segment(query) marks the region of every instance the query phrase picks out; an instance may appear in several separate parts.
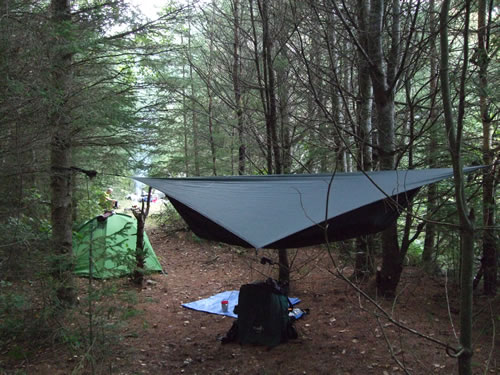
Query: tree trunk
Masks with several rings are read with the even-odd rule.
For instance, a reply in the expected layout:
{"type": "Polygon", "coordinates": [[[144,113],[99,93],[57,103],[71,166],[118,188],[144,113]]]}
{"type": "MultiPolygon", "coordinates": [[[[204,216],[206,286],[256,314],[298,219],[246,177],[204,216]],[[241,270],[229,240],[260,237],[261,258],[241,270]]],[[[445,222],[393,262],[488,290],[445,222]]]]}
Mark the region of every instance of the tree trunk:
{"type": "MultiPolygon", "coordinates": [[[[277,105],[275,85],[275,75],[272,52],[273,52],[273,41],[270,34],[270,24],[268,6],[269,0],[258,0],[259,8],[262,24],[263,63],[264,71],[264,82],[266,105],[265,104],[266,112],[265,112],[268,143],[270,138],[272,149],[272,154],[274,162],[271,166],[270,170],[277,174],[281,174],[283,170],[279,140],[277,136],[277,105]]],[[[286,249],[279,249],[279,283],[287,289],[289,284],[289,269],[288,254],[286,249]]]]}
{"type": "MultiPolygon", "coordinates": [[[[182,90],[182,103],[183,125],[183,130],[184,152],[184,164],[185,174],[187,178],[189,175],[189,153],[188,134],[187,113],[188,111],[186,103],[186,85],[184,84],[186,80],[186,69],[184,61],[182,67],[182,79],[183,83],[182,90]]],[[[181,36],[181,45],[184,41],[182,35],[181,36]]]]}
{"type": "Polygon", "coordinates": [[[288,253],[287,249],[279,249],[279,283],[284,293],[287,294],[290,290],[290,270],[289,266],[288,253]]]}
{"type": "Polygon", "coordinates": [[[240,81],[241,69],[240,64],[240,33],[239,10],[239,0],[233,0],[233,34],[234,38],[233,51],[233,69],[232,74],[233,86],[235,101],[235,109],[237,121],[238,141],[239,144],[238,149],[238,175],[244,175],[245,169],[246,148],[243,137],[243,113],[241,95],[241,85],[240,81]]]}
{"type": "MultiPolygon", "coordinates": [[[[358,50],[358,85],[359,89],[358,110],[359,136],[360,140],[359,153],[360,168],[365,171],[372,171],[372,158],[370,145],[371,141],[372,123],[371,119],[372,113],[372,86],[370,78],[370,68],[368,62],[358,50]]],[[[358,0],[358,22],[360,30],[359,37],[361,45],[364,50],[368,50],[368,23],[367,19],[369,10],[369,2],[362,0],[358,0]]]]}
{"type": "MultiPolygon", "coordinates": [[[[338,67],[342,64],[338,62],[339,56],[334,53],[333,59],[330,59],[330,69],[336,79],[329,85],[332,117],[333,126],[338,128],[333,130],[332,136],[334,143],[335,164],[338,166],[337,170],[341,172],[347,172],[346,147],[340,133],[343,132],[341,121],[341,105],[340,94],[338,86],[342,85],[343,70],[338,67]]],[[[330,169],[329,166],[324,165],[325,169],[321,170],[324,172],[330,169]]],[[[333,34],[332,38],[334,44],[336,39],[336,38],[333,34]]]]}
{"type": "Polygon", "coordinates": [[[212,172],[214,176],[217,176],[216,157],[216,149],[213,132],[213,97],[211,89],[208,85],[207,87],[208,97],[209,101],[208,106],[208,118],[209,134],[209,138],[210,148],[212,160],[212,172]]]}
{"type": "Polygon", "coordinates": [[[454,175],[455,198],[460,226],[461,259],[460,276],[460,338],[461,350],[458,354],[458,363],[459,375],[472,375],[471,361],[472,353],[472,309],[474,238],[473,214],[469,211],[465,194],[463,170],[461,155],[461,148],[463,128],[463,121],[465,110],[465,81],[468,63],[468,41],[470,10],[470,0],[465,0],[465,20],[463,40],[463,63],[460,81],[460,87],[457,126],[453,116],[449,79],[449,65],[448,24],[449,0],[443,0],[440,16],[440,49],[441,65],[440,70],[441,86],[446,132],[448,140],[454,175]]]}
{"type": "MultiPolygon", "coordinates": [[[[478,58],[477,62],[479,67],[479,89],[480,109],[483,132],[483,165],[493,165],[494,153],[492,146],[493,142],[493,135],[491,123],[493,119],[490,113],[490,100],[488,90],[489,41],[489,26],[486,21],[487,12],[486,0],[478,0],[478,58]]],[[[483,173],[483,224],[484,228],[483,235],[483,251],[482,264],[484,275],[484,286],[483,290],[486,295],[496,295],[497,285],[497,245],[494,227],[495,227],[495,186],[493,168],[489,169],[485,169],[483,173]]],[[[493,12],[490,8],[489,12],[493,12]]]]}
{"type": "MultiPolygon", "coordinates": [[[[357,113],[359,127],[358,156],[358,170],[368,171],[372,171],[372,161],[370,144],[371,140],[372,123],[371,119],[372,113],[372,87],[370,79],[370,70],[368,62],[360,51],[358,51],[358,104],[357,113]]],[[[356,239],[356,254],[354,274],[355,278],[363,278],[374,273],[374,265],[373,252],[371,248],[373,241],[372,236],[364,236],[356,239]]],[[[357,4],[358,10],[359,40],[362,47],[366,52],[368,46],[368,39],[367,20],[369,9],[369,2],[362,0],[358,0],[357,4]]]]}
{"type": "Polygon", "coordinates": [[[276,76],[278,84],[277,91],[278,91],[279,125],[279,135],[278,139],[281,165],[281,173],[290,173],[292,163],[291,152],[290,117],[289,94],[290,94],[289,75],[289,70],[288,65],[283,62],[289,62],[289,57],[287,53],[286,38],[288,34],[287,30],[283,30],[278,37],[281,48],[280,56],[282,63],[276,67],[276,76]]]}
{"type": "Polygon", "coordinates": [[[263,57],[265,77],[268,77],[265,81],[265,87],[268,112],[266,114],[266,124],[268,131],[268,136],[271,136],[272,153],[274,161],[274,169],[273,173],[278,174],[282,174],[281,152],[279,142],[277,135],[277,107],[275,89],[275,76],[272,53],[273,47],[273,41],[270,34],[269,25],[268,0],[259,0],[263,29],[263,57]]]}
{"type": "MultiPolygon", "coordinates": [[[[311,90],[317,94],[309,93],[306,97],[306,110],[308,114],[308,126],[311,130],[310,138],[315,147],[309,147],[308,152],[306,166],[307,170],[312,170],[319,160],[319,172],[328,172],[328,148],[324,145],[326,140],[330,138],[330,134],[328,134],[328,122],[321,119],[326,116],[320,114],[318,109],[322,106],[326,108],[326,104],[323,101],[322,89],[318,74],[308,74],[311,90]],[[318,102],[322,104],[320,106],[318,102]]],[[[320,42],[319,37],[312,37],[311,46],[309,53],[309,64],[313,69],[317,69],[320,56],[320,42]]],[[[329,21],[328,26],[330,36],[333,23],[329,21]]],[[[282,81],[278,76],[278,82],[282,81]]]]}
{"type": "Polygon", "coordinates": [[[209,141],[212,161],[212,172],[215,177],[217,175],[216,160],[216,149],[213,132],[213,104],[212,81],[212,72],[213,50],[214,38],[213,34],[214,22],[214,16],[215,8],[212,2],[212,17],[210,27],[209,59],[208,66],[207,82],[208,110],[209,141]]]}
{"type": "MultiPolygon", "coordinates": [[[[399,12],[399,0],[392,0],[392,19],[391,42],[386,71],[384,62],[382,44],[382,32],[384,9],[384,0],[374,0],[371,4],[368,31],[369,44],[368,53],[372,63],[370,71],[373,89],[376,112],[376,121],[378,132],[378,152],[381,170],[389,170],[394,169],[395,143],[395,117],[394,96],[396,73],[396,69],[399,59],[399,12]]],[[[403,260],[400,254],[397,231],[397,224],[395,221],[389,228],[382,232],[381,236],[383,251],[382,265],[377,278],[377,285],[382,295],[389,297],[394,296],[403,269],[402,264],[403,260]]]]}
{"type": "MultiPolygon", "coordinates": [[[[144,248],[144,240],[145,218],[143,214],[142,215],[143,207],[140,212],[133,211],[134,215],[137,220],[137,227],[136,250],[135,252],[136,256],[136,266],[133,275],[133,282],[138,285],[142,287],[144,276],[144,271],[143,273],[145,263],[144,248]]],[[[142,206],[144,206],[144,202],[142,202],[142,206]]]]}
{"type": "MultiPolygon", "coordinates": [[[[267,87],[268,83],[267,72],[267,60],[265,56],[266,48],[264,47],[262,51],[263,57],[262,68],[263,72],[261,71],[261,67],[259,53],[259,43],[257,37],[257,33],[253,7],[253,0],[249,0],[251,26],[252,24],[254,61],[256,69],[259,91],[260,95],[266,122],[266,131],[265,154],[267,165],[267,174],[273,174],[273,159],[272,136],[269,119],[268,119],[270,110],[268,97],[269,93],[267,87]]],[[[262,18],[262,8],[260,0],[258,0],[259,10],[262,18]]]]}
{"type": "MultiPolygon", "coordinates": [[[[191,102],[192,124],[193,147],[194,165],[194,172],[195,176],[200,176],[199,146],[199,131],[198,127],[196,106],[195,93],[194,80],[193,67],[190,61],[189,70],[190,81],[191,91],[191,102]]],[[[189,20],[188,25],[188,54],[191,55],[191,23],[189,20]]],[[[189,60],[191,61],[191,57],[189,60]]]]}
{"type": "MultiPolygon", "coordinates": [[[[341,53],[337,44],[338,39],[336,34],[335,27],[337,20],[334,12],[329,12],[327,19],[327,33],[326,38],[328,54],[328,62],[331,79],[326,80],[329,82],[326,90],[322,90],[320,77],[321,77],[320,69],[322,57],[321,54],[321,46],[315,38],[312,42],[311,61],[316,67],[317,73],[311,77],[311,84],[317,86],[318,96],[317,100],[321,102],[323,99],[322,91],[327,91],[327,99],[330,103],[331,115],[323,114],[323,117],[330,117],[324,127],[320,127],[320,135],[319,142],[323,142],[328,139],[333,139],[333,158],[328,158],[332,147],[322,147],[321,143],[318,145],[321,151],[320,158],[320,172],[329,172],[332,168],[330,162],[334,161],[337,171],[346,171],[346,147],[342,138],[343,131],[341,121],[341,97],[339,88],[342,84],[341,53]]],[[[321,124],[322,116],[315,110],[309,113],[314,114],[313,119],[321,124]]],[[[327,108],[329,104],[325,103],[321,105],[327,108]]]]}
{"type": "Polygon", "coordinates": [[[144,272],[146,257],[147,256],[146,251],[144,248],[144,240],[145,222],[147,217],[149,213],[151,196],[152,188],[150,187],[148,191],[147,201],[145,210],[144,205],[144,200],[141,204],[141,209],[134,209],[132,212],[135,217],[137,221],[137,234],[135,256],[136,262],[136,266],[133,275],[133,282],[137,285],[142,286],[144,278],[144,272]]]}
{"type": "Polygon", "coordinates": [[[382,265],[377,276],[377,287],[381,294],[386,297],[394,297],[396,292],[397,285],[398,285],[403,268],[403,260],[400,255],[400,250],[398,240],[397,227],[395,223],[381,233],[382,248],[382,265]]]}
{"type": "Polygon", "coordinates": [[[54,267],[54,275],[58,282],[57,293],[58,298],[63,302],[73,304],[75,296],[72,280],[72,193],[71,158],[72,154],[71,133],[71,121],[67,105],[67,101],[71,75],[72,52],[68,38],[71,18],[69,0],[51,0],[52,18],[55,30],[54,50],[52,64],[52,70],[53,105],[50,112],[51,134],[50,152],[51,204],[52,242],[54,252],[57,256],[54,267]]]}
{"type": "MultiPolygon", "coordinates": [[[[430,112],[430,118],[431,126],[429,132],[429,139],[427,163],[430,168],[437,168],[438,137],[437,130],[438,130],[437,123],[438,113],[435,99],[438,88],[438,83],[437,66],[438,62],[435,41],[436,29],[435,4],[435,0],[430,0],[429,4],[430,20],[430,94],[432,98],[430,112]]],[[[423,267],[426,272],[432,273],[436,270],[435,255],[435,247],[436,227],[433,223],[427,222],[425,228],[425,233],[424,248],[422,254],[423,267]]],[[[432,184],[428,187],[427,200],[427,219],[431,219],[436,208],[437,196],[437,188],[436,184],[432,184]]]]}

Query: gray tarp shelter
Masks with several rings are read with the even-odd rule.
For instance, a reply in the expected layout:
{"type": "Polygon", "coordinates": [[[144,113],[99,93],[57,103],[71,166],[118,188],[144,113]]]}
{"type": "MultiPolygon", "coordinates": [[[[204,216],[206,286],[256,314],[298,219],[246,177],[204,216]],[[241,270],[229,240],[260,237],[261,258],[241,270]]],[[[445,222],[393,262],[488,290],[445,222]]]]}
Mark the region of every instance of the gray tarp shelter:
{"type": "MultiPolygon", "coordinates": [[[[133,178],[164,193],[195,234],[202,238],[253,248],[295,248],[325,243],[325,214],[328,223],[327,232],[329,241],[343,240],[378,232],[386,228],[395,220],[421,187],[454,176],[451,168],[436,169],[382,171],[363,173],[336,173],[332,178],[332,174],[298,175],[281,175],[175,178],[133,178]],[[328,211],[326,214],[327,193],[328,197],[328,211]]],[[[472,172],[480,167],[465,167],[463,172],[472,172]]]]}

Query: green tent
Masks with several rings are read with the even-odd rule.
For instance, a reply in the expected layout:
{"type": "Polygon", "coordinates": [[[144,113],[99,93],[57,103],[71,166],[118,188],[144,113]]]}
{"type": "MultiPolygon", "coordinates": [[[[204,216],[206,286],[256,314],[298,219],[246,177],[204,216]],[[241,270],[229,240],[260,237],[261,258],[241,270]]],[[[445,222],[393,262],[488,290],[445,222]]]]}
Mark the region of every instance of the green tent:
{"type": "MultiPolygon", "coordinates": [[[[73,237],[73,251],[75,259],[75,268],[74,273],[79,276],[89,277],[89,254],[91,249],[93,262],[92,275],[96,278],[112,278],[132,274],[136,264],[135,256],[137,229],[137,222],[135,218],[124,214],[113,214],[108,217],[104,215],[98,216],[88,221],[80,227],[73,237]]],[[[146,273],[161,272],[162,268],[154,252],[146,233],[144,233],[144,247],[146,251],[145,268],[146,273]]]]}

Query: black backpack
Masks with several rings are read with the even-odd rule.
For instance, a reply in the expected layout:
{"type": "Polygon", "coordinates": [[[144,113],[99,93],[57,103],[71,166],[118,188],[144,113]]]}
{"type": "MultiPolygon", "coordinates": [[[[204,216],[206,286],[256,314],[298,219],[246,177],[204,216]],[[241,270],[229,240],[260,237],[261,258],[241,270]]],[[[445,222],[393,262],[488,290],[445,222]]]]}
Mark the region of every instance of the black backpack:
{"type": "Polygon", "coordinates": [[[233,309],[238,318],[222,341],[224,343],[237,341],[241,344],[249,344],[264,345],[269,347],[273,347],[290,339],[297,338],[297,333],[292,323],[295,319],[289,317],[289,309],[291,305],[287,296],[281,290],[274,279],[269,279],[265,282],[258,282],[241,286],[238,299],[238,305],[233,309]]]}

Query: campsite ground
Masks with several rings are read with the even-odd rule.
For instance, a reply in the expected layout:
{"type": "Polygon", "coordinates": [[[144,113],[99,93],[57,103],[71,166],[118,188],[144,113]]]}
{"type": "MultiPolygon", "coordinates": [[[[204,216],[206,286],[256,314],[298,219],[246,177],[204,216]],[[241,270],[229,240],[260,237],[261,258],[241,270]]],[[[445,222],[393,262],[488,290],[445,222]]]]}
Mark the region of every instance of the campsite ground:
{"type": "MultiPolygon", "coordinates": [[[[332,266],[325,250],[318,248],[300,249],[293,258],[293,279],[291,295],[301,299],[300,307],[310,309],[310,315],[296,322],[299,338],[269,350],[262,347],[233,344],[222,345],[218,339],[229,330],[234,319],[181,308],[182,303],[208,297],[221,291],[238,289],[241,284],[273,276],[274,269],[259,263],[261,255],[272,256],[270,251],[243,250],[195,239],[189,232],[183,231],[168,234],[156,228],[149,236],[158,257],[168,275],[152,275],[136,297],[118,302],[102,301],[101,305],[128,306],[128,314],[120,314],[120,321],[127,320],[125,325],[115,325],[114,340],[107,338],[101,344],[97,342],[94,351],[96,373],[109,374],[399,374],[406,373],[391,356],[397,359],[409,374],[457,374],[456,360],[446,355],[444,348],[401,330],[381,316],[378,322],[375,309],[343,282],[331,274],[332,266]]],[[[450,310],[446,304],[445,279],[430,279],[417,269],[407,268],[404,272],[399,295],[395,303],[378,299],[379,303],[400,322],[428,336],[458,346],[453,331],[458,328],[457,288],[449,286],[450,310]]],[[[489,361],[488,374],[500,374],[499,299],[494,300],[492,307],[484,297],[476,297],[475,302],[476,322],[474,328],[475,353],[473,358],[475,373],[485,373],[485,364],[489,361]],[[496,321],[496,337],[492,340],[493,326],[496,321]]],[[[57,343],[34,351],[30,357],[18,362],[3,362],[8,373],[53,374],[90,373],[90,367],[80,352],[71,352],[67,343],[57,343]],[[77,370],[83,364],[84,370],[77,370]]],[[[96,287],[113,284],[130,296],[136,296],[134,287],[125,279],[96,283],[96,287]]],[[[88,281],[81,280],[81,297],[84,301],[88,281]]],[[[85,317],[87,306],[83,303],[81,307],[85,317]]],[[[372,292],[369,282],[365,289],[372,292]]],[[[108,317],[114,310],[107,309],[108,317]]]]}

